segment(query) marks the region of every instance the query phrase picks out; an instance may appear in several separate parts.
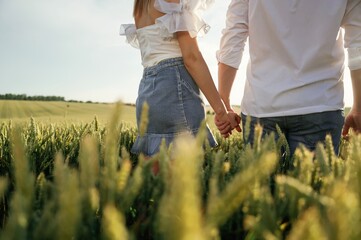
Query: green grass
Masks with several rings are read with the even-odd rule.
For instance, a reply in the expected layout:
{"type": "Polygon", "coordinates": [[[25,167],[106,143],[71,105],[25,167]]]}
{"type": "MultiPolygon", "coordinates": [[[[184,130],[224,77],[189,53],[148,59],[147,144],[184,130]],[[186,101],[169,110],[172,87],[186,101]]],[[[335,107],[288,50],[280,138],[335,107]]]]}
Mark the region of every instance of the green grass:
{"type": "MultiPolygon", "coordinates": [[[[14,122],[27,122],[30,118],[34,118],[37,122],[52,123],[87,123],[92,121],[96,116],[101,123],[109,122],[116,104],[96,103],[80,103],[53,101],[31,101],[9,100],[0,100],[0,122],[5,122],[10,120],[14,122]]],[[[121,112],[121,121],[127,122],[135,125],[135,109],[133,106],[123,105],[121,112]]]]}
{"type": "MultiPolygon", "coordinates": [[[[0,122],[5,122],[10,120],[14,122],[28,122],[30,118],[34,118],[37,122],[50,123],[90,123],[94,118],[96,116],[100,123],[104,123],[109,122],[116,104],[106,103],[79,103],[52,101],[32,101],[10,100],[0,100],[0,122]]],[[[123,105],[120,116],[120,120],[134,126],[136,125],[136,121],[135,106],[123,105]]],[[[216,127],[214,123],[214,114],[207,114],[207,123],[211,129],[216,130],[216,127]]],[[[237,113],[241,112],[239,106],[235,106],[234,109],[237,113]]],[[[207,105],[206,110],[208,112],[213,112],[211,108],[207,105]]],[[[348,114],[349,108],[345,108],[345,114],[348,114]]]]}
{"type": "MultiPolygon", "coordinates": [[[[0,122],[6,122],[10,120],[14,122],[28,122],[30,118],[34,118],[37,122],[50,123],[90,123],[94,118],[96,116],[101,124],[109,121],[115,108],[115,104],[108,103],[80,103],[52,101],[32,101],[10,100],[0,100],[0,122]]],[[[134,106],[127,105],[123,105],[121,109],[120,120],[134,126],[136,125],[136,115],[134,106]]],[[[214,115],[210,114],[207,117],[207,122],[212,129],[216,128],[213,121],[214,115]]],[[[208,107],[206,109],[212,112],[212,108],[208,107]]]]}

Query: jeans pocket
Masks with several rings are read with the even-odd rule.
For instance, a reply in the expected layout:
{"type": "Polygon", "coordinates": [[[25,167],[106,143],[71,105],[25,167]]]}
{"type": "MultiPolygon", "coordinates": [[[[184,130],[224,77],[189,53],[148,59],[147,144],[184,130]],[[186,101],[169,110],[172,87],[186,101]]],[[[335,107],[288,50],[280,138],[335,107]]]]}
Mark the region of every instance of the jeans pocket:
{"type": "Polygon", "coordinates": [[[199,88],[197,84],[189,73],[184,66],[179,66],[178,69],[179,69],[180,79],[179,78],[181,85],[185,88],[183,88],[185,92],[183,93],[186,94],[190,94],[194,96],[200,96],[200,92],[199,88]]]}

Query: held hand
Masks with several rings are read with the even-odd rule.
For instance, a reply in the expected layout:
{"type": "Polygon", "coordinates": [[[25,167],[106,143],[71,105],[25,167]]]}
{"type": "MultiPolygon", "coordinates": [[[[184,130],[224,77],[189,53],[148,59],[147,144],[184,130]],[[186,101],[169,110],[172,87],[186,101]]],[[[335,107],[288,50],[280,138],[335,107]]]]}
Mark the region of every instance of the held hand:
{"type": "Polygon", "coordinates": [[[343,137],[347,137],[348,134],[351,127],[354,131],[354,132],[359,133],[361,132],[361,112],[358,112],[352,109],[351,110],[346,117],[343,129],[342,134],[343,137]]]}
{"type": "Polygon", "coordinates": [[[242,132],[242,130],[240,126],[241,121],[241,117],[237,114],[232,111],[233,112],[229,112],[228,114],[229,120],[230,118],[232,130],[235,129],[237,130],[235,131],[242,132]]]}
{"type": "Polygon", "coordinates": [[[239,132],[243,131],[242,130],[240,126],[241,121],[241,117],[236,113],[234,111],[232,108],[229,108],[228,111],[228,117],[230,121],[232,129],[232,130],[235,129],[239,132]]]}
{"type": "Polygon", "coordinates": [[[217,128],[220,132],[223,137],[226,138],[231,134],[232,129],[231,124],[226,113],[222,114],[216,114],[214,118],[215,124],[217,128]]]}
{"type": "Polygon", "coordinates": [[[241,132],[242,131],[240,125],[241,120],[240,116],[232,111],[231,111],[226,114],[221,115],[216,115],[215,118],[215,123],[222,136],[225,138],[229,137],[232,134],[232,130],[235,129],[239,132],[241,132]]]}

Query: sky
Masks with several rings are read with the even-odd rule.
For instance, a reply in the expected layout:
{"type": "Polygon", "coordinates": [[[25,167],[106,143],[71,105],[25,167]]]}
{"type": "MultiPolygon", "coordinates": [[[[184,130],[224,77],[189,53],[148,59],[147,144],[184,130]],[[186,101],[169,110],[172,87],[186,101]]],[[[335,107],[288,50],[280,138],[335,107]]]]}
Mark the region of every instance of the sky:
{"type": "MultiPolygon", "coordinates": [[[[29,96],[39,95],[50,96],[63,96],[67,100],[102,102],[110,102],[121,101],[127,103],[132,103],[136,101],[138,85],[140,81],[143,68],[141,64],[140,52],[126,43],[125,37],[119,36],[119,30],[120,24],[133,22],[132,16],[133,0],[0,0],[0,93],[25,94],[29,96]]],[[[200,48],[217,86],[217,63],[215,54],[218,49],[221,32],[225,25],[225,18],[228,4],[231,0],[216,0],[214,5],[203,15],[204,19],[211,27],[210,32],[203,37],[198,39],[200,48]]],[[[243,87],[246,73],[245,68],[249,58],[246,45],[245,53],[231,93],[231,104],[240,105],[243,93],[243,87]]],[[[345,73],[345,102],[347,107],[352,104],[352,93],[348,70],[345,73]]]]}

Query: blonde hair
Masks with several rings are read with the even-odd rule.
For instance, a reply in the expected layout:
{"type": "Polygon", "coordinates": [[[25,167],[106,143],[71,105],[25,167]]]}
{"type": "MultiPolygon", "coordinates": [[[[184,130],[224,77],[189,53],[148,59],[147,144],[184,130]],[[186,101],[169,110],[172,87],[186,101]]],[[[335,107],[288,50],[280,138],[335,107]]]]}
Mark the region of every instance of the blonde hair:
{"type": "Polygon", "coordinates": [[[148,8],[150,3],[153,0],[135,0],[134,5],[133,13],[133,17],[135,17],[140,15],[144,12],[142,11],[147,11],[148,8]]]}

